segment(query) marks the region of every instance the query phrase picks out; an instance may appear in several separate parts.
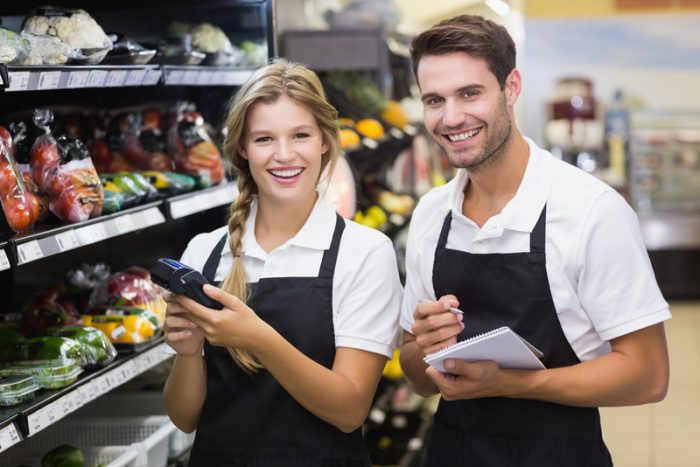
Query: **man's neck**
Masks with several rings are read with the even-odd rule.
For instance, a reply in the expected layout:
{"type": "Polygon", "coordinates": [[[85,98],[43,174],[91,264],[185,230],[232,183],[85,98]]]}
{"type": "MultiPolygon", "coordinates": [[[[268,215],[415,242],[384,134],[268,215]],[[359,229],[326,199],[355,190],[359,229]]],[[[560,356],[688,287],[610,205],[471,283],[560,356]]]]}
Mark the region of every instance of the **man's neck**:
{"type": "Polygon", "coordinates": [[[472,220],[480,227],[484,225],[488,219],[501,212],[504,207],[516,194],[525,173],[530,153],[529,146],[520,133],[515,131],[504,153],[495,164],[469,171],[469,180],[467,184],[462,209],[463,214],[472,220]]]}

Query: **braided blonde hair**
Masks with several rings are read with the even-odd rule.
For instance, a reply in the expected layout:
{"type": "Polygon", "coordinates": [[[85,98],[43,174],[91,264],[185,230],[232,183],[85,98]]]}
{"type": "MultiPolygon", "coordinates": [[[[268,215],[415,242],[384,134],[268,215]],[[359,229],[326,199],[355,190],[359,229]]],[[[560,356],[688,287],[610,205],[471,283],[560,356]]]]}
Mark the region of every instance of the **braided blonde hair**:
{"type": "MultiPolygon", "coordinates": [[[[223,146],[225,159],[237,174],[239,195],[229,208],[229,247],[233,255],[233,264],[221,285],[222,289],[244,301],[249,298],[246,275],[241,257],[244,233],[251,203],[258,193],[258,188],[251,174],[248,162],[239,152],[238,147],[243,145],[246,135],[246,117],[251,108],[258,102],[271,103],[284,95],[303,106],[313,114],[322,134],[323,141],[328,148],[321,161],[321,174],[329,166],[329,175],[340,152],[340,146],[338,133],[337,110],[327,102],[323,87],[318,77],[314,72],[300,64],[283,59],[276,59],[266,66],[259,69],[245,82],[232,99],[226,121],[227,134],[223,146]]],[[[263,367],[248,351],[236,348],[227,348],[235,362],[245,371],[251,373],[263,367]]]]}

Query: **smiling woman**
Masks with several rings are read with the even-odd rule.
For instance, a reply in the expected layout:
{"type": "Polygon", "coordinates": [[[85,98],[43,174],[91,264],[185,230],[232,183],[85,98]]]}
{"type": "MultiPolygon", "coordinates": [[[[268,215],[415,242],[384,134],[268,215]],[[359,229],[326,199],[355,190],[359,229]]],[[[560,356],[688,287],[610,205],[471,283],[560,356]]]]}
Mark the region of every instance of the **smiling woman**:
{"type": "Polygon", "coordinates": [[[174,423],[184,431],[197,430],[190,466],[264,466],[287,467],[302,465],[370,467],[360,428],[369,410],[384,364],[394,353],[401,289],[392,242],[382,233],[343,219],[318,196],[320,177],[333,164],[340,150],[336,110],[327,102],[318,76],[304,67],[281,59],[257,71],[233,98],[226,124],[228,131],[223,153],[238,172],[239,197],[231,204],[228,226],[193,238],[181,259],[219,287],[204,287],[204,293],[225,306],[221,311],[206,308],[184,297],[169,296],[165,331],[166,341],[178,353],[164,391],[167,410],[174,423]]]}

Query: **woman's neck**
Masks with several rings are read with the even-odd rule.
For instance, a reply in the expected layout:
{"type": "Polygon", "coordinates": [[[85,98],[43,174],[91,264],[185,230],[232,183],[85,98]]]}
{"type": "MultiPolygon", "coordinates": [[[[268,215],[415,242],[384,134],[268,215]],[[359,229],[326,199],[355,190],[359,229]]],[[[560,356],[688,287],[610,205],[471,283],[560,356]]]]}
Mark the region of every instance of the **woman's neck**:
{"type": "Polygon", "coordinates": [[[257,243],[266,251],[270,252],[286,242],[297,234],[305,224],[315,205],[319,195],[314,191],[314,195],[303,202],[295,201],[292,205],[269,202],[263,199],[258,199],[258,208],[255,225],[255,235],[257,243]]]}

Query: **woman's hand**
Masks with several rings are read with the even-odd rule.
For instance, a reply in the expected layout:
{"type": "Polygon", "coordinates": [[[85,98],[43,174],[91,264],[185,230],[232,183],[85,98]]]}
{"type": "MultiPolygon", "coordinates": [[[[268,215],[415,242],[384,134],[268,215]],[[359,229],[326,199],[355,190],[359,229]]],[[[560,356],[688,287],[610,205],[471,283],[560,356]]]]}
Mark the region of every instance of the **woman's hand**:
{"type": "Polygon", "coordinates": [[[167,304],[166,313],[166,317],[164,325],[164,333],[167,344],[180,355],[187,356],[194,356],[202,354],[204,338],[204,334],[198,327],[189,317],[189,312],[180,302],[177,295],[168,292],[164,292],[163,297],[167,304]]]}
{"type": "Polygon", "coordinates": [[[210,309],[184,296],[178,296],[177,301],[188,313],[187,319],[194,323],[211,345],[230,347],[254,351],[255,344],[259,343],[258,335],[268,326],[254,311],[238,298],[216,287],[206,284],[203,289],[206,295],[222,304],[225,307],[221,310],[210,309]]]}

